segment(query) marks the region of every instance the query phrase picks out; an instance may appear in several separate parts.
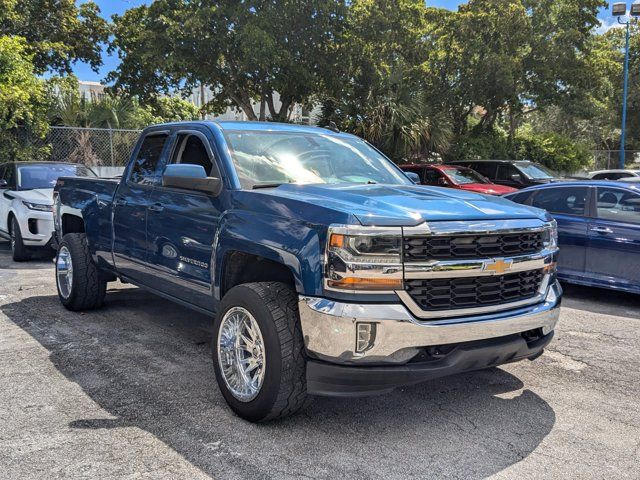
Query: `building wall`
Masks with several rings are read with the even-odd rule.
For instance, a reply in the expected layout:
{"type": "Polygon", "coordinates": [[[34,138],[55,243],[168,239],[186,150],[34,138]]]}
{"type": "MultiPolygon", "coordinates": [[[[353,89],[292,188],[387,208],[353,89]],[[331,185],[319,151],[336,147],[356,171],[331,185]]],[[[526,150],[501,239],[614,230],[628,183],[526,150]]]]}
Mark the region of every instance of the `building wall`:
{"type": "MultiPolygon", "coordinates": [[[[318,107],[314,108],[312,112],[305,111],[301,105],[295,105],[291,118],[292,122],[308,124],[315,124],[319,109],[318,107]]],[[[195,87],[188,99],[190,101],[199,108],[211,101],[213,97],[210,87],[195,87]]],[[[220,115],[214,115],[208,114],[205,119],[209,120],[247,121],[248,119],[245,113],[241,110],[230,107],[227,111],[220,115]]],[[[278,92],[274,93],[274,106],[277,111],[282,106],[278,92]]],[[[255,113],[259,118],[260,108],[260,102],[253,102],[252,106],[255,113]]],[[[267,108],[267,116],[270,115],[267,108]]]]}
{"type": "Polygon", "coordinates": [[[86,101],[93,102],[103,97],[105,93],[105,86],[97,82],[83,81],[79,81],[79,90],[80,96],[86,100],[86,101]]]}

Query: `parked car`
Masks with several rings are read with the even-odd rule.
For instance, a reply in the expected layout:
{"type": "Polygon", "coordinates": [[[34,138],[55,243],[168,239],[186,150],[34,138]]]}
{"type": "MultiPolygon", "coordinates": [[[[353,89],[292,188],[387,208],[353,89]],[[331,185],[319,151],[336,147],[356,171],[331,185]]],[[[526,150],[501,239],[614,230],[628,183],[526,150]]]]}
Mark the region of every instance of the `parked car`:
{"type": "Polygon", "coordinates": [[[62,176],[96,176],[89,168],[80,165],[54,162],[13,162],[0,164],[0,237],[10,239],[13,258],[16,261],[28,260],[36,249],[51,249],[50,242],[53,230],[52,199],[53,188],[58,178],[62,176]]]}
{"type": "Polygon", "coordinates": [[[496,197],[414,185],[398,167],[363,140],[351,135],[315,127],[254,122],[190,122],[152,126],[143,132],[121,180],[69,178],[59,179],[54,195],[57,252],[56,277],[60,302],[71,311],[97,308],[103,304],[107,282],[118,278],[215,318],[212,338],[214,371],[223,396],[236,414],[255,422],[286,416],[304,406],[307,395],[352,396],[385,393],[397,387],[459,372],[486,368],[517,360],[537,358],[551,339],[558,316],[561,291],[555,279],[556,231],[549,214],[496,197]]]}
{"type": "Polygon", "coordinates": [[[588,177],[593,180],[621,180],[629,178],[640,178],[640,170],[613,169],[608,170],[601,170],[589,172],[588,177]]]}
{"type": "Polygon", "coordinates": [[[640,293],[640,185],[615,181],[582,181],[529,188],[504,197],[513,201],[547,210],[555,219],[558,225],[559,243],[560,248],[558,274],[560,279],[572,283],[640,293]]]}
{"type": "Polygon", "coordinates": [[[465,167],[450,165],[420,164],[400,165],[400,167],[403,171],[416,173],[420,180],[419,184],[426,185],[448,187],[479,193],[497,195],[503,195],[517,190],[509,187],[492,183],[486,178],[473,170],[465,167]]]}
{"type": "Polygon", "coordinates": [[[557,174],[546,167],[530,161],[492,160],[464,160],[452,162],[450,164],[463,166],[473,169],[494,183],[518,189],[541,184],[545,184],[562,180],[557,174]]]}

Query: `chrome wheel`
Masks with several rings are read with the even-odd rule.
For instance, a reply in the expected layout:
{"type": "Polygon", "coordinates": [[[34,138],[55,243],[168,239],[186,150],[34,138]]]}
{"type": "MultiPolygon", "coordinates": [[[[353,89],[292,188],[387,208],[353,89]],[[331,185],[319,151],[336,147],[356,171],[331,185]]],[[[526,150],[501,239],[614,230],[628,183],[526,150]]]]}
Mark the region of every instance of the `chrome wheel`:
{"type": "Polygon", "coordinates": [[[60,248],[56,261],[56,270],[58,289],[61,296],[65,299],[69,298],[72,289],[73,281],[73,268],[71,254],[67,247],[65,246],[60,248]]]}
{"type": "Polygon", "coordinates": [[[257,396],[263,384],[266,361],[264,353],[264,343],[260,329],[254,317],[245,309],[241,307],[233,307],[226,312],[221,322],[217,337],[217,347],[218,363],[225,383],[234,397],[243,402],[249,402],[257,396]]]}
{"type": "Polygon", "coordinates": [[[11,251],[14,252],[15,252],[16,242],[16,235],[15,230],[17,227],[18,226],[14,224],[13,228],[11,230],[10,241],[11,251]]]}

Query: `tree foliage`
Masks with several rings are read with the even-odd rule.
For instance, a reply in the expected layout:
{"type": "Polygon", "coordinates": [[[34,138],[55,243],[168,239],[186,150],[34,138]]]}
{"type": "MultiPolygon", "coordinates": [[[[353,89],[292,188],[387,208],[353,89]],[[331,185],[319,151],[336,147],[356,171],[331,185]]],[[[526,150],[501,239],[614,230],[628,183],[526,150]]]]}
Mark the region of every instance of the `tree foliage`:
{"type": "Polygon", "coordinates": [[[32,54],[35,72],[40,74],[49,70],[61,73],[71,73],[73,64],[78,61],[87,62],[95,71],[102,63],[101,57],[102,47],[108,39],[109,30],[107,23],[100,15],[100,11],[96,4],[90,1],[78,4],[73,0],[0,0],[0,35],[19,36],[27,40],[27,50],[32,54]]]}
{"type": "Polygon", "coordinates": [[[436,121],[433,103],[425,87],[421,66],[426,61],[429,50],[425,42],[426,10],[421,0],[355,0],[350,4],[343,36],[337,39],[340,45],[339,65],[335,71],[341,81],[325,84],[323,95],[323,106],[320,124],[334,123],[341,128],[354,133],[366,139],[397,161],[402,161],[430,152],[444,152],[449,145],[450,129],[447,120],[436,121]]]}
{"type": "Polygon", "coordinates": [[[151,124],[178,121],[199,119],[199,110],[191,103],[178,97],[153,97],[143,105],[137,97],[111,92],[91,101],[80,96],[77,79],[73,77],[55,77],[47,82],[51,101],[49,107],[48,118],[52,125],[75,126],[91,128],[126,129],[142,129],[151,124]]]}
{"type": "Polygon", "coordinates": [[[273,120],[288,120],[294,103],[306,103],[331,77],[335,36],[340,33],[345,7],[344,1],[328,0],[285,0],[278,2],[255,0],[240,2],[232,0],[158,0],[149,5],[128,10],[124,15],[114,17],[114,40],[111,47],[118,52],[122,63],[111,76],[117,87],[146,100],[159,91],[167,92],[173,87],[191,88],[202,84],[212,87],[214,97],[207,107],[212,112],[220,112],[230,106],[242,109],[249,119],[257,120],[251,101],[260,100],[273,120]],[[280,108],[276,108],[275,95],[280,98],[280,108]]]}
{"type": "Polygon", "coordinates": [[[19,128],[23,135],[38,137],[43,137],[47,130],[46,114],[47,110],[44,82],[34,76],[33,54],[28,53],[27,42],[22,38],[16,37],[0,36],[0,160],[28,160],[37,157],[43,153],[32,149],[22,149],[19,143],[16,134],[19,128]]]}

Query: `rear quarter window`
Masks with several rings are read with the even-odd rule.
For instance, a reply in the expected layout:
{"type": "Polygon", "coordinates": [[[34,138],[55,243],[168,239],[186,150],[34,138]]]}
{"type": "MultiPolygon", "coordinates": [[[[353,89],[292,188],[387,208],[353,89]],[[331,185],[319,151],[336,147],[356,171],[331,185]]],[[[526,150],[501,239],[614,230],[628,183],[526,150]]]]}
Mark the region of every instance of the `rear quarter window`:
{"type": "Polygon", "coordinates": [[[514,195],[511,195],[507,198],[515,203],[526,204],[529,199],[530,195],[531,197],[531,192],[521,192],[514,195]]]}

